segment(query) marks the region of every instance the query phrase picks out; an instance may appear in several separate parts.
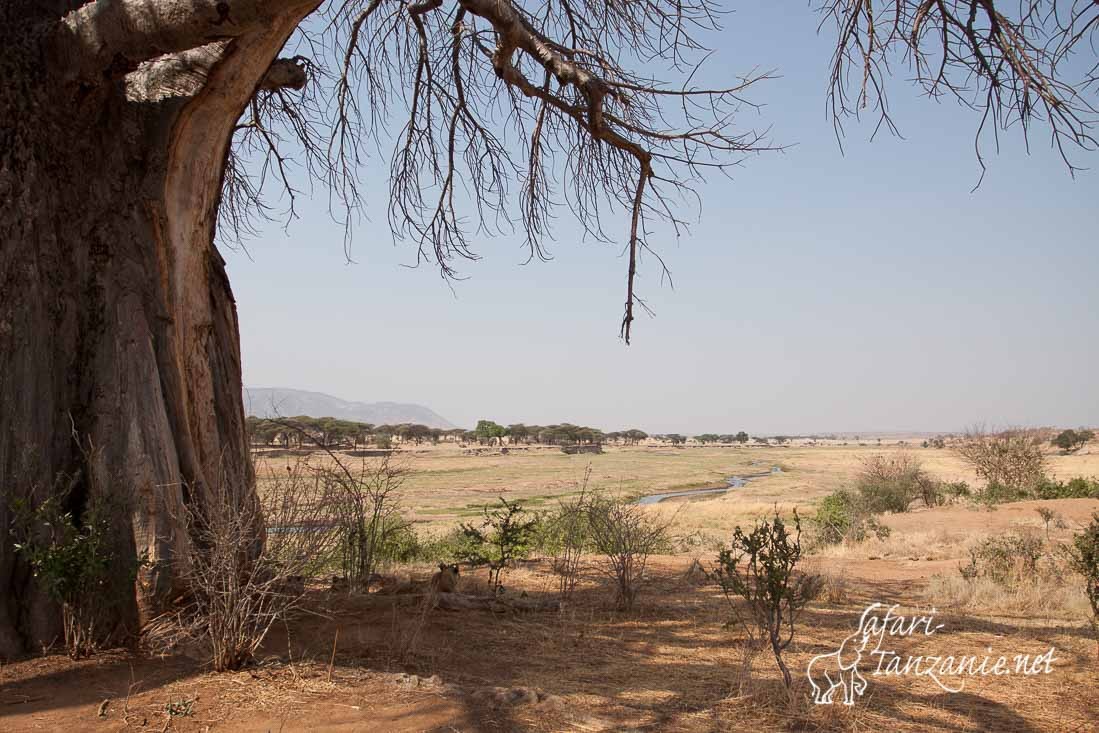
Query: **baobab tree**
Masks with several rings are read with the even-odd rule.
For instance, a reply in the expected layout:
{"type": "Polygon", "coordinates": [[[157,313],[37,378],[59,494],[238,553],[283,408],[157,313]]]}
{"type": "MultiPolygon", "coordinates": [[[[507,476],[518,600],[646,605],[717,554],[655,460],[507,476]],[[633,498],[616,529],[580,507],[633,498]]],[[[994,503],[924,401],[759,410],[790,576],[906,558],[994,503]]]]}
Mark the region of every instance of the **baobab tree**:
{"type": "MultiPolygon", "coordinates": [[[[460,258],[473,258],[468,233],[507,225],[514,210],[532,257],[541,257],[556,201],[567,207],[594,238],[622,242],[627,257],[622,335],[628,342],[636,309],[645,309],[634,286],[641,255],[651,250],[646,223],[658,218],[682,227],[681,199],[692,200],[694,182],[769,146],[757,132],[736,130],[733,117],[759,73],[710,88],[693,81],[719,8],[705,0],[0,0],[0,492],[0,656],[56,636],[57,610],[13,548],[12,505],[60,494],[77,521],[91,497],[106,493],[120,502],[112,535],[122,556],[147,558],[134,585],[120,572],[116,589],[128,597],[114,620],[132,626],[178,589],[179,569],[195,551],[181,523],[185,506],[200,511],[216,481],[231,489],[216,493],[242,505],[254,499],[254,478],[247,458],[236,307],[215,238],[247,231],[271,183],[292,196],[291,157],[331,192],[334,210],[353,223],[364,176],[389,176],[389,225],[450,278],[460,258]],[[389,171],[373,170],[364,152],[387,129],[399,129],[389,171]]],[[[1068,161],[1072,146],[1091,149],[1093,64],[1073,62],[1073,49],[1092,50],[1099,6],[1092,2],[936,0],[827,0],[823,9],[839,30],[830,97],[837,120],[867,108],[891,125],[884,93],[889,62],[908,63],[930,95],[954,94],[979,111],[979,130],[1043,124],[1068,161]]]]}

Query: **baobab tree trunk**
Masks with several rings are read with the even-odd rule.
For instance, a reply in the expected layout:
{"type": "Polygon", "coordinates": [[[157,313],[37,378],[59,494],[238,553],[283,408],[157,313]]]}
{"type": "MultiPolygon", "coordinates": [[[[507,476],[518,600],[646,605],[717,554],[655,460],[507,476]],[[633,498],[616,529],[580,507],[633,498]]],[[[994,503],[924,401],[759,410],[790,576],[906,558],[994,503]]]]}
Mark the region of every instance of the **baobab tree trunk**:
{"type": "Polygon", "coordinates": [[[183,522],[183,504],[203,501],[210,483],[224,480],[236,502],[248,501],[255,489],[245,442],[237,313],[222,260],[213,244],[224,167],[234,124],[293,29],[318,1],[222,2],[123,0],[85,5],[61,0],[0,0],[0,655],[2,659],[59,636],[60,614],[13,547],[12,510],[17,498],[36,503],[61,492],[77,518],[92,496],[103,493],[121,510],[112,518],[114,550],[128,560],[145,555],[149,561],[133,584],[120,571],[110,592],[121,594],[113,626],[132,629],[176,591],[179,565],[187,562],[190,546],[183,522]]]}

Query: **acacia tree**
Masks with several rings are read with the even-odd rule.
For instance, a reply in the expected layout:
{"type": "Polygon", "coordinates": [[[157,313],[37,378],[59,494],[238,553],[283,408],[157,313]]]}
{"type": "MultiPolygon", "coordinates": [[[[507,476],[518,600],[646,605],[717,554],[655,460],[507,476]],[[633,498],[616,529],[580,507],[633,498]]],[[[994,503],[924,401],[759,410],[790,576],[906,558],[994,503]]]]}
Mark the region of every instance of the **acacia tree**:
{"type": "MultiPolygon", "coordinates": [[[[703,176],[766,146],[757,133],[733,131],[732,117],[756,75],[708,89],[692,81],[717,9],[708,0],[0,0],[0,323],[0,656],[57,635],[59,614],[13,548],[10,505],[16,498],[38,503],[61,491],[78,521],[94,490],[110,492],[126,509],[112,518],[118,550],[147,559],[119,622],[134,622],[172,595],[194,548],[179,518],[203,509],[215,481],[234,488],[218,494],[245,507],[255,490],[244,432],[237,312],[214,236],[247,234],[270,186],[283,186],[293,209],[292,159],[332,192],[335,209],[351,224],[360,201],[359,176],[371,174],[365,152],[397,116],[401,122],[389,171],[391,228],[451,278],[457,258],[476,258],[467,237],[471,231],[508,227],[514,209],[532,257],[542,257],[554,201],[563,201],[593,237],[625,243],[627,269],[622,335],[628,341],[636,307],[645,308],[634,289],[640,256],[649,249],[647,222],[662,217],[678,229],[684,220],[676,203],[703,176]],[[623,211],[621,226],[603,227],[614,209],[623,211]],[[95,445],[96,461],[84,460],[81,445],[95,445]]],[[[831,0],[824,9],[838,21],[839,41],[833,76],[837,118],[882,91],[882,73],[894,52],[906,53],[933,94],[955,91],[997,123],[1046,121],[1057,145],[1092,146],[1090,109],[1080,92],[1095,76],[1086,65],[1083,80],[1064,78],[1062,62],[1076,46],[1089,50],[1099,11],[1094,4],[1027,0],[1009,16],[995,0],[886,0],[872,10],[869,0],[831,0]]]]}

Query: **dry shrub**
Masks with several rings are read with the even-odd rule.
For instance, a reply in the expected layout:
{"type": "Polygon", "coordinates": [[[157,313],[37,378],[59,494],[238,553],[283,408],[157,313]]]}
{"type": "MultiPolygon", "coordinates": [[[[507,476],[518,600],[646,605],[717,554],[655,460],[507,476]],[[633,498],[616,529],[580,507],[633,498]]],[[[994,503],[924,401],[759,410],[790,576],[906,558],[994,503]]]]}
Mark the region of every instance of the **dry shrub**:
{"type": "Polygon", "coordinates": [[[410,525],[402,516],[400,493],[408,472],[404,465],[386,456],[375,463],[362,462],[357,472],[353,471],[335,453],[329,452],[336,465],[336,470],[322,470],[318,472],[326,484],[326,493],[332,508],[332,517],[337,526],[340,566],[349,592],[365,592],[382,563],[399,555],[401,542],[411,534],[410,525]]]}
{"type": "Polygon", "coordinates": [[[988,432],[979,426],[970,429],[953,445],[954,449],[986,483],[1015,491],[1024,491],[1042,483],[1046,476],[1044,456],[1042,450],[1044,435],[1041,431],[1025,429],[1015,429],[998,432],[988,432]]]}
{"type": "Polygon", "coordinates": [[[207,501],[201,503],[203,511],[188,506],[185,517],[193,547],[192,559],[182,576],[190,591],[190,603],[178,615],[189,635],[208,644],[213,668],[217,671],[236,669],[249,662],[275,622],[284,619],[301,606],[307,580],[318,575],[334,551],[335,541],[326,480],[300,463],[289,467],[285,475],[270,471],[259,498],[222,480],[207,488],[207,501]]]}
{"type": "Polygon", "coordinates": [[[437,601],[437,591],[431,587],[416,604],[410,614],[396,605],[393,608],[392,630],[390,635],[389,648],[393,663],[405,667],[416,664],[421,647],[420,643],[431,612],[437,601]]]}
{"type": "Polygon", "coordinates": [[[1074,582],[1072,557],[1066,546],[1050,544],[1037,530],[1021,528],[1007,533],[983,538],[969,547],[969,562],[960,566],[957,574],[932,576],[927,592],[935,604],[952,609],[1010,613],[1038,614],[1048,617],[1087,617],[1088,601],[1080,585],[1074,582]]]}
{"type": "Polygon", "coordinates": [[[670,548],[669,529],[672,521],[663,519],[625,497],[593,497],[587,513],[592,544],[596,551],[605,557],[604,570],[615,580],[616,604],[619,610],[628,610],[633,607],[640,590],[649,556],[670,548]]]}
{"type": "Polygon", "coordinates": [[[551,538],[550,546],[553,568],[558,577],[558,592],[562,602],[570,601],[578,582],[582,555],[590,541],[589,511],[590,503],[587,489],[592,471],[590,464],[586,467],[579,494],[573,497],[559,500],[557,511],[547,519],[547,531],[551,538]]]}
{"type": "Polygon", "coordinates": [[[850,599],[850,581],[846,572],[842,570],[835,572],[824,572],[819,575],[821,584],[820,597],[830,605],[837,605],[846,604],[850,599]]]}
{"type": "Polygon", "coordinates": [[[820,603],[833,606],[847,604],[852,599],[853,583],[844,563],[835,563],[826,567],[817,556],[804,556],[800,564],[800,571],[806,575],[816,577],[819,589],[815,600],[820,603]]]}
{"type": "Polygon", "coordinates": [[[1047,546],[1044,540],[1035,532],[1018,529],[999,536],[986,537],[969,549],[970,562],[960,568],[962,576],[968,578],[989,577],[995,582],[1005,585],[1016,585],[1032,580],[1037,576],[1040,562],[1056,559],[1046,556],[1047,546]]]}

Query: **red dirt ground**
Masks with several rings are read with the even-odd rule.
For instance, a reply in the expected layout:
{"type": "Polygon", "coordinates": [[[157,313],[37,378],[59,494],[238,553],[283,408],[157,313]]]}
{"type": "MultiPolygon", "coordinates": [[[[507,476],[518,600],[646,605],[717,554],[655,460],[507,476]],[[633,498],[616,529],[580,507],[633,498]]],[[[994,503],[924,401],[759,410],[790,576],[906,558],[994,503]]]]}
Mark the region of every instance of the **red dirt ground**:
{"type": "MultiPolygon", "coordinates": [[[[623,615],[612,610],[607,582],[592,568],[572,605],[561,613],[501,614],[431,610],[420,629],[412,599],[374,594],[353,599],[316,588],[309,596],[318,615],[307,615],[273,631],[257,665],[240,673],[210,674],[199,659],[180,653],[163,658],[115,650],[78,663],[56,654],[0,665],[0,731],[514,731],[704,731],[727,730],[947,731],[1099,731],[1099,663],[1094,642],[1083,624],[1064,620],[940,614],[942,653],[1038,653],[1054,645],[1058,660],[1049,676],[974,679],[958,694],[945,693],[926,679],[872,678],[869,691],[854,707],[809,705],[804,674],[811,657],[831,651],[856,628],[862,609],[873,600],[926,608],[920,594],[932,573],[956,571],[957,560],[829,559],[819,561],[824,570],[842,567],[850,586],[842,599],[816,605],[805,615],[788,656],[797,687],[794,701],[786,701],[773,660],[762,654],[747,675],[742,670],[742,633],[725,627],[729,608],[717,588],[683,577],[691,556],[655,557],[649,582],[637,611],[623,615]],[[511,705],[497,689],[512,690],[521,703],[511,705]]],[[[1029,520],[1034,507],[1014,505],[991,512],[949,508],[891,518],[896,530],[917,531],[940,526],[956,531],[994,531],[1029,520]]],[[[555,581],[544,562],[510,572],[506,581],[512,593],[549,594],[555,581]]],[[[1051,502],[1069,519],[1086,519],[1099,502],[1051,502]]],[[[481,571],[463,579],[466,591],[484,583],[481,571]]]]}

